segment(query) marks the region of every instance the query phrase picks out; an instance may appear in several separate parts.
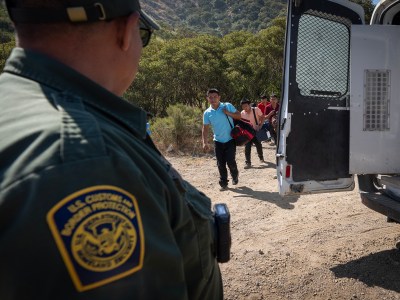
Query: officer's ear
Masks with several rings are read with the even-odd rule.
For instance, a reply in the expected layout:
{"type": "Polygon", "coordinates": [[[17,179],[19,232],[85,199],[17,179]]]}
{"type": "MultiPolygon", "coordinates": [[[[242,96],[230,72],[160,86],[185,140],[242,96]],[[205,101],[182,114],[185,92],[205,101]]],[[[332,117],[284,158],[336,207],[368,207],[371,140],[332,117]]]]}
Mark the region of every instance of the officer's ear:
{"type": "Polygon", "coordinates": [[[140,16],[138,12],[135,12],[131,14],[126,18],[126,21],[122,30],[123,30],[121,38],[121,48],[123,51],[127,51],[131,46],[135,46],[137,45],[132,45],[135,41],[137,36],[140,35],[138,28],[139,28],[139,20],[140,16]]]}

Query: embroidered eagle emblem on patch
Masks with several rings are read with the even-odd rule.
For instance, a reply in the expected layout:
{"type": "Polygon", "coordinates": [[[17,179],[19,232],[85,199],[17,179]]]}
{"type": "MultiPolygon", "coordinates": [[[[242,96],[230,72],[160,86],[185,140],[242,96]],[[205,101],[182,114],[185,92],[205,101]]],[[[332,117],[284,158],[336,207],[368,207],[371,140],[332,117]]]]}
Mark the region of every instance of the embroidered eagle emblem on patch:
{"type": "Polygon", "coordinates": [[[47,215],[47,220],[51,231],[73,281],[78,291],[84,291],[98,287],[129,275],[141,269],[143,265],[144,253],[144,234],[139,209],[135,197],[122,189],[111,186],[94,186],[77,192],[65,198],[52,208],[47,215]]]}

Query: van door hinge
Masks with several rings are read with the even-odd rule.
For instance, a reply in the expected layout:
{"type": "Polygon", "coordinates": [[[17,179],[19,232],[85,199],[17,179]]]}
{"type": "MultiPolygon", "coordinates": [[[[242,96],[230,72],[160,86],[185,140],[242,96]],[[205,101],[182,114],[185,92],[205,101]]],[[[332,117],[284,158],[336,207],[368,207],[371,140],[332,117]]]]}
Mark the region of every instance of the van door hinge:
{"type": "Polygon", "coordinates": [[[295,7],[298,8],[299,8],[302,2],[302,0],[294,0],[295,7]]]}

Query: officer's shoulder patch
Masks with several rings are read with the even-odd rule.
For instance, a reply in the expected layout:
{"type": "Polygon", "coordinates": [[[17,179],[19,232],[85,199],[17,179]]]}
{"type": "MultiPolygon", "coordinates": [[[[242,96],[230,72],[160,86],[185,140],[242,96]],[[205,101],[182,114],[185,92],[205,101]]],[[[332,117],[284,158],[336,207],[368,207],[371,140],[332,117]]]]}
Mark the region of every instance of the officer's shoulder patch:
{"type": "Polygon", "coordinates": [[[78,291],[84,291],[101,286],[129,275],[141,269],[143,265],[144,253],[144,235],[140,213],[135,197],[122,189],[112,186],[94,186],[76,192],[63,199],[50,210],[47,215],[47,222],[71,277],[78,291]]]}

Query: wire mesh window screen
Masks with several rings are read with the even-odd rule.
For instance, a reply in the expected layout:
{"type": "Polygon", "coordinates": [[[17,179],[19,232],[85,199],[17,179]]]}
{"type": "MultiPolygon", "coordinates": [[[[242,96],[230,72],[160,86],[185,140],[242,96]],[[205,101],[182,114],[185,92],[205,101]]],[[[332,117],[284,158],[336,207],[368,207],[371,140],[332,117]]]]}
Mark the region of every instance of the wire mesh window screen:
{"type": "Polygon", "coordinates": [[[299,24],[296,75],[296,79],[301,95],[306,96],[326,97],[330,99],[347,94],[349,82],[348,76],[349,72],[350,33],[349,28],[351,25],[347,19],[313,11],[310,11],[300,17],[299,24]]]}
{"type": "Polygon", "coordinates": [[[365,70],[364,75],[364,131],[386,131],[390,129],[389,124],[389,107],[391,74],[389,70],[365,70]]]}

